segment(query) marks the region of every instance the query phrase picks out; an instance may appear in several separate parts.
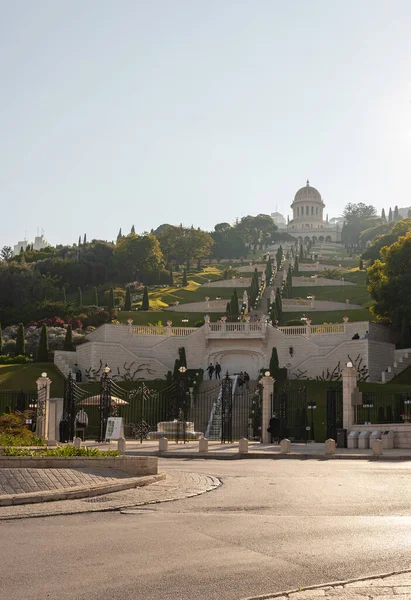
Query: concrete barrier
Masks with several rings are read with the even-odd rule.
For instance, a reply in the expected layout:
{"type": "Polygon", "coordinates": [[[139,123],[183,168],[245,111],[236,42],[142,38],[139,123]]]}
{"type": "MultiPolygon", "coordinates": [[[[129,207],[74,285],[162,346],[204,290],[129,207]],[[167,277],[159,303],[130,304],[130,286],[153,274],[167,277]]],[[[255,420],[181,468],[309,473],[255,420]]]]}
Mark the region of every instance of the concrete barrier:
{"type": "Polygon", "coordinates": [[[247,454],[248,452],[248,439],[246,438],[241,438],[239,441],[239,453],[242,454],[247,454]]]}
{"type": "Polygon", "coordinates": [[[325,456],[331,456],[335,455],[336,451],[336,441],[331,438],[325,441],[325,456]]]}
{"type": "Polygon", "coordinates": [[[208,439],[206,438],[201,438],[199,441],[199,452],[202,453],[207,453],[208,451],[208,439]]]}
{"type": "Polygon", "coordinates": [[[159,439],[159,451],[160,453],[167,452],[168,448],[168,439],[164,437],[159,439]]]}
{"type": "Polygon", "coordinates": [[[374,456],[379,456],[383,455],[383,440],[379,439],[375,439],[371,441],[372,447],[372,452],[374,456]]]}
{"type": "Polygon", "coordinates": [[[291,443],[289,439],[282,439],[280,443],[280,453],[283,454],[289,454],[291,451],[291,443]]]}

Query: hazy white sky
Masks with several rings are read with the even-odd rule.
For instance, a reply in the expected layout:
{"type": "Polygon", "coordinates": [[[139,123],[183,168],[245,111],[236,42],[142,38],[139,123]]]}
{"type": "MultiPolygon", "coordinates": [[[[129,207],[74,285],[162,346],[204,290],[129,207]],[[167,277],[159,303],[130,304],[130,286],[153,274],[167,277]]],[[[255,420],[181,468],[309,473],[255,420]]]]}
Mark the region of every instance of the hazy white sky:
{"type": "Polygon", "coordinates": [[[86,231],[88,238],[115,239],[120,226],[127,233],[134,222],[138,233],[165,222],[213,228],[214,224],[245,215],[280,211],[286,214],[296,191],[308,179],[322,193],[330,217],[339,214],[346,203],[362,201],[382,207],[411,205],[411,1],[405,0],[35,0],[0,0],[0,246],[27,237],[31,240],[40,226],[51,243],[71,243],[86,231]]]}

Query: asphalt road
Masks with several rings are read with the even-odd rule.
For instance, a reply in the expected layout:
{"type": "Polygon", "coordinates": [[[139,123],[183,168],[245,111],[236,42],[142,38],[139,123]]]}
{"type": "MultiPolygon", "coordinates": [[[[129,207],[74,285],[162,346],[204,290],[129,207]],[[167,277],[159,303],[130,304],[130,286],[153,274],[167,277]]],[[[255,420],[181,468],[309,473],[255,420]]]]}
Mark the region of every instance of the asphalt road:
{"type": "Polygon", "coordinates": [[[221,478],[224,486],[199,497],[143,508],[133,514],[103,513],[0,522],[0,600],[40,599],[77,600],[145,599],[150,600],[234,599],[314,584],[411,568],[411,462],[392,462],[291,460],[193,461],[181,460],[161,460],[161,467],[213,474],[221,478]]]}

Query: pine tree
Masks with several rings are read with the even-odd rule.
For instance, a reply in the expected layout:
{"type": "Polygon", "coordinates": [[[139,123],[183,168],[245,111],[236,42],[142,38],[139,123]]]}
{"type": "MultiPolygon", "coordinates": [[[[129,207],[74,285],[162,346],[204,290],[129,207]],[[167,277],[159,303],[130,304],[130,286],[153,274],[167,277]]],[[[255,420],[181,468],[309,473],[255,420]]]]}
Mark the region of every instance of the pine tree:
{"type": "Polygon", "coordinates": [[[182,286],[185,287],[188,285],[186,269],[185,267],[183,271],[182,282],[182,286]]]}
{"type": "Polygon", "coordinates": [[[304,251],[303,246],[301,243],[299,254],[299,260],[301,263],[304,259],[304,251]]]}
{"type": "Polygon", "coordinates": [[[133,223],[131,230],[130,234],[131,232],[131,234],[135,234],[135,227],[133,223]]]}
{"type": "Polygon", "coordinates": [[[399,210],[397,204],[394,209],[394,213],[393,218],[394,221],[399,221],[400,219],[399,210]]]}
{"type": "Polygon", "coordinates": [[[98,307],[99,303],[98,295],[98,291],[96,286],[94,286],[93,289],[93,304],[98,307]]]}
{"type": "Polygon", "coordinates": [[[385,220],[386,220],[385,210],[383,207],[381,214],[381,218],[385,220]]]}
{"type": "Polygon", "coordinates": [[[178,350],[180,366],[185,366],[183,367],[187,368],[187,363],[186,356],[185,347],[180,347],[178,350]]]}
{"type": "Polygon", "coordinates": [[[108,312],[111,314],[115,307],[114,295],[114,291],[112,287],[109,289],[108,302],[108,312]]]}
{"type": "Polygon", "coordinates": [[[37,353],[37,360],[40,362],[47,362],[49,357],[49,352],[48,331],[47,326],[43,323],[42,325],[40,338],[37,353]]]}
{"type": "Polygon", "coordinates": [[[83,245],[86,245],[87,241],[86,236],[86,234],[84,234],[83,243],[83,245]]]}
{"type": "Polygon", "coordinates": [[[62,288],[63,302],[65,306],[67,304],[67,300],[66,291],[65,287],[62,288]]]}
{"type": "Polygon", "coordinates": [[[130,287],[127,287],[126,290],[125,302],[124,306],[124,310],[127,311],[131,311],[131,294],[130,287]]]}
{"type": "Polygon", "coordinates": [[[169,277],[169,285],[172,286],[174,285],[173,271],[171,266],[170,268],[169,277]]]}
{"type": "Polygon", "coordinates": [[[21,322],[18,326],[17,336],[15,350],[15,355],[17,356],[21,355],[25,355],[26,342],[25,337],[24,326],[21,322]]]}
{"type": "Polygon", "coordinates": [[[120,227],[117,237],[117,242],[121,237],[122,239],[122,230],[120,227]]]}
{"type": "Polygon", "coordinates": [[[238,317],[239,313],[239,303],[238,298],[237,291],[238,290],[234,289],[231,299],[230,308],[230,312],[232,317],[238,317]]]}
{"type": "Polygon", "coordinates": [[[393,219],[393,215],[391,207],[389,210],[388,222],[390,222],[391,223],[393,219]]]}
{"type": "Polygon", "coordinates": [[[77,306],[79,306],[81,308],[83,305],[82,291],[80,287],[78,287],[77,292],[77,306]]]}
{"type": "Polygon", "coordinates": [[[279,368],[279,364],[278,353],[276,347],[272,347],[272,354],[270,359],[269,368],[270,373],[272,377],[273,377],[276,372],[277,372],[279,368]]]}
{"type": "Polygon", "coordinates": [[[0,324],[0,355],[2,354],[3,340],[2,335],[1,322],[0,324]]]}
{"type": "Polygon", "coordinates": [[[145,310],[149,310],[149,303],[148,290],[146,285],[144,288],[142,304],[142,310],[147,311],[145,310]]]}
{"type": "Polygon", "coordinates": [[[73,337],[72,334],[72,326],[73,325],[69,324],[66,331],[66,334],[63,347],[64,351],[74,351],[73,337]]]}

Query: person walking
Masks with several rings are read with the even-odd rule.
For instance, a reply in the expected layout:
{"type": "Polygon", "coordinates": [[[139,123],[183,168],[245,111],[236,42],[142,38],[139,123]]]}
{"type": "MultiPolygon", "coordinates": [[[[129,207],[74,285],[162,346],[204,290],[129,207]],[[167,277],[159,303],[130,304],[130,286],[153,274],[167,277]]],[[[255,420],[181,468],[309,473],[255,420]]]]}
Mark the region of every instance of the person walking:
{"type": "Polygon", "coordinates": [[[216,361],[215,370],[215,378],[218,379],[216,378],[220,379],[221,367],[221,365],[217,362],[216,361]]]}
{"type": "Polygon", "coordinates": [[[209,366],[207,369],[209,375],[209,379],[211,380],[215,369],[213,364],[211,362],[209,366]]]}

